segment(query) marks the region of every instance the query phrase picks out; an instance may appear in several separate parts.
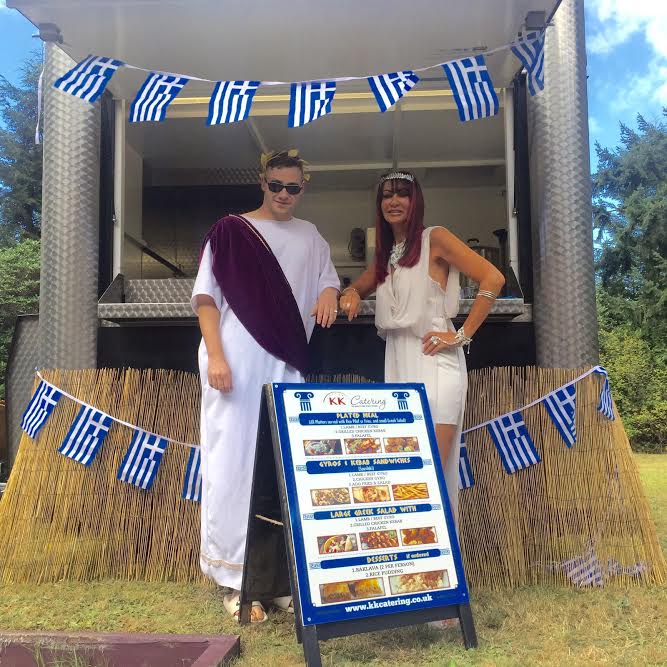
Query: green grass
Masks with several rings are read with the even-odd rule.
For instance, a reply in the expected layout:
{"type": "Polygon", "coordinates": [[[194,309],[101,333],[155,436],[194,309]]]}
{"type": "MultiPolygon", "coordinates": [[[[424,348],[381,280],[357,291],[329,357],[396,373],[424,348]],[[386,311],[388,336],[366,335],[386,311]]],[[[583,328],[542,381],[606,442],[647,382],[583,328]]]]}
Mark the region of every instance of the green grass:
{"type": "MultiPolygon", "coordinates": [[[[457,627],[439,633],[424,626],[333,640],[322,644],[323,665],[389,664],[393,667],[469,665],[487,666],[578,665],[667,665],[667,587],[590,590],[537,587],[528,587],[500,592],[473,590],[472,601],[480,647],[475,651],[464,651],[457,627]]],[[[192,585],[111,582],[80,584],[63,582],[45,585],[0,585],[0,627],[5,629],[218,634],[241,634],[242,650],[239,666],[285,667],[303,664],[301,648],[295,642],[292,619],[276,611],[266,625],[240,629],[225,613],[219,593],[211,588],[192,585]]],[[[667,456],[643,454],[636,457],[664,549],[667,542],[667,456]]]]}

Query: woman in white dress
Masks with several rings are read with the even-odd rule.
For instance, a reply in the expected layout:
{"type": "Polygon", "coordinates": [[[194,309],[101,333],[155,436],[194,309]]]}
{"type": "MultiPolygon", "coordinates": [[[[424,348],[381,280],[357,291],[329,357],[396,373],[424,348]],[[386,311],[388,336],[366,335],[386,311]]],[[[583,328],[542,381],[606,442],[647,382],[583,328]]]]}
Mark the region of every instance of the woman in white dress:
{"type": "Polygon", "coordinates": [[[376,197],[376,261],[353,283],[341,293],[340,308],[350,320],[357,316],[361,300],[376,290],[375,322],[380,336],[386,340],[385,382],[423,382],[427,392],[452,511],[458,525],[458,466],[461,434],[467,387],[467,374],[463,346],[468,344],[487,316],[497,295],[504,284],[504,277],[492,264],[477,254],[444,227],[423,228],[424,202],[421,189],[414,175],[408,172],[392,172],[381,178],[376,197]],[[459,272],[479,282],[479,291],[471,310],[462,327],[456,332],[451,320],[459,312],[459,272]]]}

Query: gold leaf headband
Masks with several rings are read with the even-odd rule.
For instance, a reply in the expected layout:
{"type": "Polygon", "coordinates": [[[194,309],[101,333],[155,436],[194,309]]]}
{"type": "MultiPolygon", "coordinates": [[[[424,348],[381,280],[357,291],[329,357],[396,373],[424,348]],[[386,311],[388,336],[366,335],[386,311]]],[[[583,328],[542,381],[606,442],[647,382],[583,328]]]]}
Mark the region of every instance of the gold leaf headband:
{"type": "Polygon", "coordinates": [[[297,159],[299,165],[303,172],[303,177],[305,181],[310,181],[310,173],[308,173],[308,169],[309,163],[305,160],[299,157],[299,152],[297,148],[293,148],[288,150],[274,151],[267,153],[262,153],[260,157],[260,162],[261,170],[260,177],[266,174],[267,167],[269,162],[280,156],[284,156],[297,159]]]}

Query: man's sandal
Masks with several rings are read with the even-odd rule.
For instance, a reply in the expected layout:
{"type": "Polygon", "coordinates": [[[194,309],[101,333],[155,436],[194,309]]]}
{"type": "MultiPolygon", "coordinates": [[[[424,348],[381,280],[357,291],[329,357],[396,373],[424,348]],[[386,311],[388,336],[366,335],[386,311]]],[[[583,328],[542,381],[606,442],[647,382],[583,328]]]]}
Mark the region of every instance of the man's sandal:
{"type": "Polygon", "coordinates": [[[293,596],[283,596],[272,599],[273,606],[282,611],[287,613],[294,614],[293,596]]]}
{"type": "MultiPolygon", "coordinates": [[[[234,592],[223,595],[223,605],[227,612],[231,615],[235,622],[239,623],[240,617],[240,596],[239,592],[234,592]]],[[[258,601],[253,601],[251,605],[251,609],[260,609],[263,615],[261,619],[254,620],[251,615],[251,623],[255,624],[267,621],[268,617],[262,604],[258,601]]]]}

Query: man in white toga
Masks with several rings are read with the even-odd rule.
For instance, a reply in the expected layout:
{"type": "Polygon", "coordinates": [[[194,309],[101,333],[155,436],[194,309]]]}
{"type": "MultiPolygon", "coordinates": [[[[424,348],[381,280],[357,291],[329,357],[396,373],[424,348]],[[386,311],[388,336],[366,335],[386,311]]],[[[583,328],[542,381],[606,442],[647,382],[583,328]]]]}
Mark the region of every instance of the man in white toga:
{"type": "MultiPolygon", "coordinates": [[[[203,333],[198,355],[202,389],[201,422],[201,456],[202,484],[200,561],[203,572],[228,590],[224,596],[225,609],[238,621],[241,583],[262,384],[277,382],[302,382],[307,364],[307,344],[316,323],[328,328],[336,320],[339,279],[330,257],[330,248],[312,223],[292,217],[305,185],[304,164],[294,149],[262,156],[261,186],[264,196],[261,207],[242,216],[225,216],[206,235],[191,302],[203,333]]],[[[258,601],[252,603],[251,622],[266,621],[266,612],[258,601]]],[[[273,601],[282,609],[293,612],[290,597],[273,601]]]]}

